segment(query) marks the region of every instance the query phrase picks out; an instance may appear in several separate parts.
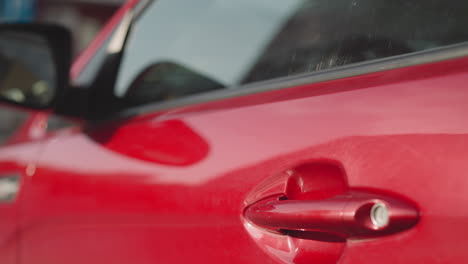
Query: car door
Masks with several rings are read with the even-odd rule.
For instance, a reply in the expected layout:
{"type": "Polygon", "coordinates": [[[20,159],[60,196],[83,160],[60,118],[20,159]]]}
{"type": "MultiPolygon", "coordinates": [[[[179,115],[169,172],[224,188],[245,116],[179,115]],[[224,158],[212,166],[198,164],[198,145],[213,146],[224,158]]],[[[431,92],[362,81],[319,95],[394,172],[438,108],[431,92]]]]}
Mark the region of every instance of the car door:
{"type": "Polygon", "coordinates": [[[27,178],[21,221],[21,263],[355,263],[464,263],[468,258],[464,243],[468,234],[465,196],[468,150],[466,134],[468,49],[463,42],[468,36],[462,26],[467,5],[462,2],[429,3],[425,1],[390,2],[386,1],[201,1],[161,0],[138,5],[123,51],[117,50],[104,72],[106,77],[98,78],[91,94],[92,115],[100,117],[82,128],[55,136],[47,140],[31,176],[27,178]],[[113,76],[109,65],[119,66],[113,76]],[[453,19],[443,19],[449,13],[453,19]]]}
{"type": "Polygon", "coordinates": [[[25,195],[24,184],[27,178],[31,175],[34,170],[34,164],[41,147],[40,142],[31,142],[25,145],[19,144],[8,146],[3,146],[0,150],[0,258],[2,263],[11,264],[19,263],[18,253],[21,241],[20,236],[21,231],[20,228],[21,209],[23,197],[25,195]]]}

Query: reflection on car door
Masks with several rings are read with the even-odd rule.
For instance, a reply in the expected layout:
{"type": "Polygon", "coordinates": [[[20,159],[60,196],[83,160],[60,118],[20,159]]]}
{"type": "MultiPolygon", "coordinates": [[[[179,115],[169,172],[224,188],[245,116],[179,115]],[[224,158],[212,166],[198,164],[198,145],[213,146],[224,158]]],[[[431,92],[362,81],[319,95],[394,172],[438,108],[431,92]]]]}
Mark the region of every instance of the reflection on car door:
{"type": "Polygon", "coordinates": [[[454,263],[466,260],[468,256],[462,242],[468,234],[468,229],[462,227],[467,218],[459,209],[467,206],[463,191],[468,183],[463,172],[467,170],[467,156],[465,114],[467,110],[464,71],[468,70],[468,59],[460,59],[313,84],[262,93],[166,111],[148,111],[134,119],[62,135],[49,142],[30,181],[22,225],[29,227],[22,236],[22,260],[26,263],[155,263],[273,263],[435,263],[434,256],[441,262],[454,263]],[[244,219],[244,210],[252,204],[270,197],[288,195],[295,199],[318,199],[320,191],[328,188],[333,195],[349,190],[381,193],[413,202],[420,212],[420,221],[408,230],[371,239],[354,238],[341,240],[300,237],[266,231],[244,219]],[[343,185],[311,185],[306,182],[332,178],[343,179],[343,185]],[[292,192],[287,187],[298,172],[304,181],[303,188],[292,192]],[[321,164],[328,164],[332,169],[320,170],[321,164]]]}

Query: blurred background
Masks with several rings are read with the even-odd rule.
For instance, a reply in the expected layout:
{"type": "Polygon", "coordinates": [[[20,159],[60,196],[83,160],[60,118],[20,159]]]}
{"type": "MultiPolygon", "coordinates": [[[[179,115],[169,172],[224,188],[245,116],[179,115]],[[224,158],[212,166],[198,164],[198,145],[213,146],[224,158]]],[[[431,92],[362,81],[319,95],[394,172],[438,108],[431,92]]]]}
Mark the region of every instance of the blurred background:
{"type": "MultiPolygon", "coordinates": [[[[125,0],[0,0],[0,23],[31,22],[46,22],[57,23],[63,25],[72,31],[73,37],[74,57],[78,56],[83,49],[90,43],[106,22],[120,6],[125,0]]],[[[28,139],[33,139],[41,137],[48,130],[54,130],[71,125],[69,122],[58,117],[48,117],[48,113],[30,113],[12,108],[0,106],[0,145],[16,143],[28,139]],[[36,130],[30,128],[36,126],[36,130]]]]}

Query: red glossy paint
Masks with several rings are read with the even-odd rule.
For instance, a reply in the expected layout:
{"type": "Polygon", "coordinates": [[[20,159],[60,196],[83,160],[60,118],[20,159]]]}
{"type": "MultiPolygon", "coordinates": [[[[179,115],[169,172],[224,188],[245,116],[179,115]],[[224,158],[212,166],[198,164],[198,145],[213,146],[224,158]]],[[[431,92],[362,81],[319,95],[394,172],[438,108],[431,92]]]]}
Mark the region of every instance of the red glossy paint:
{"type": "Polygon", "coordinates": [[[468,230],[463,224],[468,218],[463,209],[468,205],[465,190],[468,186],[468,178],[464,175],[468,168],[468,124],[466,120],[468,94],[466,90],[468,58],[453,60],[343,79],[182,108],[150,113],[116,124],[89,127],[48,138],[34,163],[36,167],[33,176],[25,177],[21,200],[22,208],[19,226],[21,263],[245,263],[464,263],[468,258],[464,243],[468,230]],[[329,240],[274,233],[250,224],[243,216],[245,208],[262,199],[291,192],[304,201],[316,196],[314,186],[306,184],[299,188],[287,187],[292,169],[304,173],[312,169],[306,165],[324,161],[339,165],[337,169],[322,169],[321,177],[335,178],[321,188],[329,190],[320,199],[326,199],[351,189],[381,191],[390,197],[403,197],[420,210],[419,222],[410,229],[395,234],[368,239],[329,240]],[[183,139],[167,143],[168,135],[189,135],[205,143],[198,145],[207,150],[189,147],[183,139]],[[167,159],[157,149],[162,147],[168,151],[167,159]],[[188,160],[189,162],[171,163],[166,160],[188,160]],[[132,138],[136,131],[142,136],[132,138]]]}
{"type": "MultiPolygon", "coordinates": [[[[0,148],[0,181],[8,177],[20,177],[19,186],[20,190],[15,199],[15,200],[6,202],[2,197],[2,202],[0,202],[0,257],[1,263],[8,264],[16,264],[21,262],[18,256],[20,239],[20,228],[19,226],[21,214],[20,216],[21,205],[19,201],[23,199],[24,192],[23,190],[25,178],[27,177],[27,171],[30,171],[34,167],[33,162],[37,156],[41,146],[38,141],[29,141],[29,143],[21,144],[7,145],[0,148]]],[[[1,189],[4,188],[3,182],[1,189]]],[[[2,189],[2,194],[5,191],[2,189]]]]}
{"type": "Polygon", "coordinates": [[[208,154],[209,150],[209,146],[207,142],[188,126],[179,120],[169,120],[156,123],[145,123],[147,122],[136,123],[126,126],[116,125],[114,129],[108,129],[103,131],[103,133],[98,132],[92,135],[93,139],[109,149],[131,157],[137,157],[142,160],[162,164],[180,166],[188,166],[203,160],[208,154]]]}
{"type": "MultiPolygon", "coordinates": [[[[41,141],[25,142],[0,149],[0,172],[17,172],[21,177],[21,189],[14,205],[0,205],[1,264],[26,263],[50,264],[61,263],[277,263],[357,264],[366,263],[465,263],[468,259],[465,241],[468,234],[465,191],[468,187],[468,125],[466,121],[468,94],[466,89],[468,58],[451,60],[296,87],[163,111],[156,111],[111,124],[91,125],[50,135],[41,141]],[[333,199],[351,191],[363,191],[374,194],[398,209],[408,205],[419,210],[419,221],[410,228],[397,233],[364,239],[310,235],[302,232],[274,232],[253,224],[244,217],[247,208],[273,197],[285,197],[305,204],[333,199]]],[[[87,64],[79,62],[74,68],[73,76],[87,64]]]]}

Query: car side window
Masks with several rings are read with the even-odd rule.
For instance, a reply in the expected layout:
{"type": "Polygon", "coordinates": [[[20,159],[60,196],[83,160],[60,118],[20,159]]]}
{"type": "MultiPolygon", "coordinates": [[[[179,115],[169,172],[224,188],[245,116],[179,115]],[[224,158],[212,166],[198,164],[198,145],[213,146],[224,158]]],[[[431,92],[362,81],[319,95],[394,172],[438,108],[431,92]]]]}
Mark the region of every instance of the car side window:
{"type": "Polygon", "coordinates": [[[426,0],[296,0],[273,1],[269,0],[200,0],[196,1],[182,0],[158,0],[148,6],[144,12],[135,20],[127,41],[113,93],[128,106],[165,101],[214,90],[235,88],[245,84],[283,77],[325,70],[350,64],[401,55],[466,41],[468,36],[465,26],[467,20],[468,2],[463,0],[430,1],[426,0]]]}

